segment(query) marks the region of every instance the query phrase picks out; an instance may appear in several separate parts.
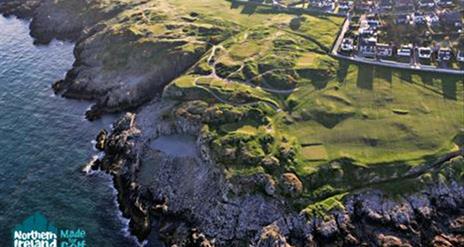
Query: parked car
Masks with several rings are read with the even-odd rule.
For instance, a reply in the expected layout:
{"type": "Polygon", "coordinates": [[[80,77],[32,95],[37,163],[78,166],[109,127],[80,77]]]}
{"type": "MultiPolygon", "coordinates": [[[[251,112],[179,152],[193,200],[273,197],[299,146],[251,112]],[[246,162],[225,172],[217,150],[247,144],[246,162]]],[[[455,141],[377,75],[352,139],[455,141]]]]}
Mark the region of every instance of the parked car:
{"type": "Polygon", "coordinates": [[[367,20],[367,25],[372,28],[375,29],[379,28],[380,26],[380,21],[376,20],[367,20]]]}
{"type": "Polygon", "coordinates": [[[339,10],[341,11],[345,11],[345,12],[349,11],[352,7],[353,6],[353,2],[351,1],[340,1],[338,2],[339,6],[339,10]]]}
{"type": "Polygon", "coordinates": [[[421,47],[419,48],[418,49],[418,57],[421,59],[429,60],[431,57],[432,53],[432,49],[429,47],[421,47]]]}
{"type": "Polygon", "coordinates": [[[371,58],[375,56],[376,47],[377,43],[377,38],[373,37],[368,38],[362,39],[361,38],[359,49],[360,55],[366,57],[371,57],[371,58]]]}
{"type": "Polygon", "coordinates": [[[353,43],[354,45],[354,40],[351,38],[344,38],[341,45],[341,50],[345,52],[352,52],[354,48],[353,43]]]}
{"type": "Polygon", "coordinates": [[[452,56],[452,52],[450,48],[440,48],[438,51],[438,56],[437,56],[439,61],[441,61],[446,62],[451,60],[452,56]]]}
{"type": "Polygon", "coordinates": [[[400,57],[410,57],[412,53],[412,45],[404,45],[400,47],[397,51],[397,55],[400,57]]]}
{"type": "Polygon", "coordinates": [[[459,50],[461,51],[458,51],[456,58],[457,61],[461,63],[464,63],[464,50],[459,50]]]}
{"type": "Polygon", "coordinates": [[[362,36],[373,36],[376,32],[373,28],[367,27],[363,27],[365,28],[360,28],[359,30],[359,34],[362,36]]]}

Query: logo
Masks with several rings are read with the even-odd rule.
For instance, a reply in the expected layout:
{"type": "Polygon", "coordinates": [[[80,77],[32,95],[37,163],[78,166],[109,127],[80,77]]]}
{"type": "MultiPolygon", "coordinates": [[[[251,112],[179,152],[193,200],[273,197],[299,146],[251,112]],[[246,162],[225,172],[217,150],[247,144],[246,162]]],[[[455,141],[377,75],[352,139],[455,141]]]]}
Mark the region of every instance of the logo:
{"type": "Polygon", "coordinates": [[[40,213],[36,212],[36,213],[29,217],[20,224],[15,226],[13,235],[14,239],[14,247],[58,247],[57,242],[57,228],[49,224],[46,218],[40,213]]]}
{"type": "Polygon", "coordinates": [[[13,234],[14,247],[87,247],[85,240],[86,234],[84,230],[78,228],[73,230],[69,229],[59,229],[49,223],[45,217],[45,216],[38,212],[37,212],[26,219],[20,224],[14,227],[13,234]]]}

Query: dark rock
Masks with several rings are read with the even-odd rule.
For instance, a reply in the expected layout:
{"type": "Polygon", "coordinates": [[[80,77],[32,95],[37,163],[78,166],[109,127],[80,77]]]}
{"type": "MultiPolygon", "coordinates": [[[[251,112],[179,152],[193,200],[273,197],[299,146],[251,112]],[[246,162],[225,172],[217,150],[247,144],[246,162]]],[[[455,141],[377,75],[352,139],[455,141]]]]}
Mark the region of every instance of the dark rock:
{"type": "Polygon", "coordinates": [[[316,230],[319,235],[325,239],[329,239],[333,237],[339,233],[339,231],[336,220],[333,217],[332,219],[325,221],[320,221],[316,226],[316,230]]]}
{"type": "Polygon", "coordinates": [[[134,113],[130,113],[128,112],[122,117],[114,123],[113,130],[113,132],[118,133],[119,133],[123,131],[128,130],[133,127],[134,127],[135,121],[135,115],[134,113]]]}
{"type": "Polygon", "coordinates": [[[103,151],[104,150],[106,145],[108,132],[104,129],[101,129],[97,136],[96,140],[96,144],[95,145],[96,149],[103,151]]]}
{"type": "Polygon", "coordinates": [[[456,218],[452,219],[450,222],[450,228],[453,232],[458,233],[464,233],[464,216],[461,215],[456,218]]]}
{"type": "Polygon", "coordinates": [[[102,163],[100,159],[97,159],[93,161],[91,165],[91,169],[94,170],[98,170],[100,168],[101,164],[102,163]]]}
{"type": "Polygon", "coordinates": [[[85,112],[85,116],[87,120],[92,121],[96,120],[101,118],[101,117],[104,113],[100,107],[101,106],[96,105],[92,105],[92,107],[88,110],[85,112]]]}

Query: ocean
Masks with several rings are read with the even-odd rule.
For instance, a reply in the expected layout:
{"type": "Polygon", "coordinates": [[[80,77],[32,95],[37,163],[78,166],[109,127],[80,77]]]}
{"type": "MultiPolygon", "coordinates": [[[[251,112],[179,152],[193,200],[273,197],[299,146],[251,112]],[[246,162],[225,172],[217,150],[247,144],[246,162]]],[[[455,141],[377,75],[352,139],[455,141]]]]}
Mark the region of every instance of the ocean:
{"type": "Polygon", "coordinates": [[[13,246],[11,230],[29,216],[37,212],[42,213],[48,221],[59,229],[81,229],[85,231],[86,246],[137,246],[136,241],[126,232],[127,222],[122,218],[115,202],[115,194],[110,177],[102,174],[85,175],[82,171],[82,166],[96,154],[91,142],[101,128],[109,129],[116,116],[108,116],[98,121],[90,122],[84,119],[84,113],[92,102],[66,99],[54,95],[51,86],[53,82],[64,77],[65,72],[70,69],[74,60],[72,43],[57,41],[45,46],[35,46],[29,34],[28,22],[14,18],[7,18],[0,16],[0,242],[0,246],[13,246]]]}

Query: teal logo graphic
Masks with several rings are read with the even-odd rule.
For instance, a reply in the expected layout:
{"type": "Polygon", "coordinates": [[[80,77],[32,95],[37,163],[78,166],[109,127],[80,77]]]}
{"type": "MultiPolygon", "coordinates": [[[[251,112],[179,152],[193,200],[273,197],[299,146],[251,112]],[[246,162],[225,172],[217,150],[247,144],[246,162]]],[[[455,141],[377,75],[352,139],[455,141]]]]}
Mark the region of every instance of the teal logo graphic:
{"type": "Polygon", "coordinates": [[[14,247],[86,247],[86,240],[85,242],[86,232],[80,228],[72,230],[70,229],[59,229],[49,223],[45,217],[45,216],[38,212],[36,212],[14,228],[13,233],[14,247]]]}
{"type": "Polygon", "coordinates": [[[41,214],[37,212],[22,222],[22,224],[15,226],[13,234],[14,243],[14,247],[57,247],[57,235],[58,229],[52,225],[48,223],[47,219],[41,214]]]}

